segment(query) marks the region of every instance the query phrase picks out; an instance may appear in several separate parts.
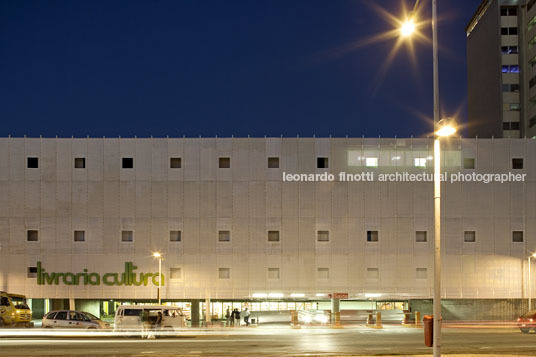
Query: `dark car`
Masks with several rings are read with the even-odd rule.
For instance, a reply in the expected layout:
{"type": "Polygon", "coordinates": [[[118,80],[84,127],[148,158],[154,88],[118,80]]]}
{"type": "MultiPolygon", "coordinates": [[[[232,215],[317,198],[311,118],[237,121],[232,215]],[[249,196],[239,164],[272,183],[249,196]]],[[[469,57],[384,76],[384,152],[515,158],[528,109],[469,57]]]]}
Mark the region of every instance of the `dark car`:
{"type": "Polygon", "coordinates": [[[536,309],[535,311],[531,311],[524,314],[522,316],[517,319],[517,327],[520,328],[521,332],[526,333],[527,333],[532,329],[536,331],[536,309]]]}

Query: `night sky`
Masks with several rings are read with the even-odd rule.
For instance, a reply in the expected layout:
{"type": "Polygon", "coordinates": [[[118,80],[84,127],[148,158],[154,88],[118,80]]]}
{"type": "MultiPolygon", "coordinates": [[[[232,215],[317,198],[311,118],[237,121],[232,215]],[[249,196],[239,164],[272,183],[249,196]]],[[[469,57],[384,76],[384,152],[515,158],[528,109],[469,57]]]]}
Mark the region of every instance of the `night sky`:
{"type": "MultiPolygon", "coordinates": [[[[382,78],[380,68],[396,40],[358,46],[373,36],[392,28],[367,1],[357,0],[218,0],[150,1],[48,1],[0,0],[0,136],[44,136],[139,137],[256,136],[341,136],[392,137],[423,136],[432,130],[424,116],[432,117],[432,46],[425,43],[416,43],[417,62],[413,64],[407,50],[401,49],[382,78]]],[[[443,116],[458,115],[461,122],[467,119],[466,101],[465,26],[482,0],[438,1],[440,56],[440,93],[443,116]]],[[[376,2],[391,13],[401,14],[401,0],[383,0],[376,2]]],[[[423,11],[424,16],[431,17],[431,5],[427,4],[423,11]]],[[[407,7],[413,7],[413,1],[406,1],[407,7]]],[[[423,29],[426,34],[431,38],[431,30],[423,29]]]]}

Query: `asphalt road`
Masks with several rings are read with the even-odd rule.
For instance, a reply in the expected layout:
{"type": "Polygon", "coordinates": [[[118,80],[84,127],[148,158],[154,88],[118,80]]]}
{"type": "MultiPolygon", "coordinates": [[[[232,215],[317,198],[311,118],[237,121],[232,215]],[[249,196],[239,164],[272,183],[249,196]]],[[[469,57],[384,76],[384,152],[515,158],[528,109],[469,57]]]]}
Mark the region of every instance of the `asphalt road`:
{"type": "MultiPolygon", "coordinates": [[[[379,330],[361,327],[338,329],[309,329],[293,330],[288,328],[276,329],[240,329],[216,330],[205,332],[190,331],[188,335],[177,337],[165,337],[149,340],[132,337],[40,337],[0,338],[0,356],[195,356],[208,355],[217,356],[228,355],[285,356],[308,355],[382,355],[405,354],[422,355],[432,353],[431,349],[424,346],[422,329],[417,329],[398,327],[389,327],[379,330]]],[[[442,353],[447,354],[469,353],[506,355],[507,354],[536,355],[536,333],[524,334],[515,329],[493,328],[449,328],[443,330],[442,353]]]]}

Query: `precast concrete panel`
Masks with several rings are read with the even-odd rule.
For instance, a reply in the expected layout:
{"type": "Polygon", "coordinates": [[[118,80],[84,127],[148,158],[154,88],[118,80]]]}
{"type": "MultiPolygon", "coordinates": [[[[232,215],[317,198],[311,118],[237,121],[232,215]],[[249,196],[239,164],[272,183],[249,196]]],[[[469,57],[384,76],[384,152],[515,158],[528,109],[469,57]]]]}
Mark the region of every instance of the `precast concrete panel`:
{"type": "Polygon", "coordinates": [[[233,181],[248,181],[252,179],[258,179],[257,177],[253,177],[252,174],[258,172],[262,173],[265,166],[261,165],[266,161],[264,154],[264,143],[261,141],[254,141],[252,142],[248,139],[233,139],[232,143],[232,154],[231,167],[232,175],[231,177],[233,181]],[[254,166],[253,170],[249,170],[254,166]]]}
{"type": "Polygon", "coordinates": [[[104,177],[105,156],[104,149],[104,139],[87,139],[87,147],[86,168],[85,170],[89,181],[103,181],[104,177]]]}
{"type": "Polygon", "coordinates": [[[153,141],[150,139],[140,139],[135,142],[134,151],[127,152],[123,155],[134,158],[134,172],[135,180],[140,181],[149,182],[153,180],[157,181],[159,176],[157,172],[152,172],[158,170],[158,164],[154,162],[158,154],[165,157],[164,152],[154,152],[159,148],[153,148],[153,141]]]}
{"type": "MultiPolygon", "coordinates": [[[[151,145],[152,149],[151,154],[151,179],[158,182],[163,181],[167,181],[168,177],[169,158],[168,153],[168,146],[166,140],[155,139],[151,139],[151,145]]],[[[136,152],[139,153],[139,150],[136,152]]]]}

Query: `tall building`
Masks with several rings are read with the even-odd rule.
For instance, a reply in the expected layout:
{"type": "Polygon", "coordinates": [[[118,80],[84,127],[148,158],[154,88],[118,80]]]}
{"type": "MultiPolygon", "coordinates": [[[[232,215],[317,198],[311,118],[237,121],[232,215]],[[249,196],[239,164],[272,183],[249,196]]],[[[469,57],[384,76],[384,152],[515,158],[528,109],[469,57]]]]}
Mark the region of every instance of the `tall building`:
{"type": "Polygon", "coordinates": [[[536,7],[536,0],[525,1],[483,0],[470,21],[466,28],[467,38],[468,105],[468,132],[470,137],[477,137],[515,138],[536,136],[536,67],[536,7]]]}
{"type": "MultiPolygon", "coordinates": [[[[331,309],[329,295],[337,292],[348,298],[341,302],[342,310],[397,310],[399,317],[408,306],[415,311],[430,312],[433,282],[434,221],[433,216],[433,183],[428,179],[396,178],[396,174],[424,175],[433,173],[433,141],[428,139],[352,138],[183,138],[177,139],[29,138],[0,138],[0,290],[27,295],[37,316],[51,309],[71,307],[98,314],[112,314],[116,304],[155,301],[159,263],[151,254],[157,250],[164,255],[162,301],[181,306],[194,316],[209,299],[213,314],[221,318],[228,306],[249,308],[254,311],[306,309],[331,309]],[[395,175],[384,181],[379,175],[395,175]]],[[[536,283],[529,285],[527,255],[536,250],[536,139],[458,139],[444,141],[442,173],[463,174],[465,179],[442,184],[442,246],[444,319],[482,319],[515,318],[526,305],[529,287],[536,298],[536,283]],[[485,174],[525,176],[525,181],[482,182],[470,177],[485,174]]]]}

